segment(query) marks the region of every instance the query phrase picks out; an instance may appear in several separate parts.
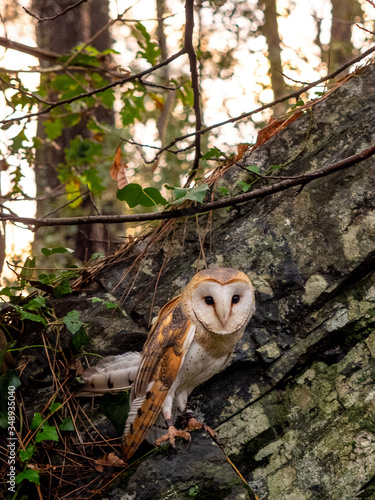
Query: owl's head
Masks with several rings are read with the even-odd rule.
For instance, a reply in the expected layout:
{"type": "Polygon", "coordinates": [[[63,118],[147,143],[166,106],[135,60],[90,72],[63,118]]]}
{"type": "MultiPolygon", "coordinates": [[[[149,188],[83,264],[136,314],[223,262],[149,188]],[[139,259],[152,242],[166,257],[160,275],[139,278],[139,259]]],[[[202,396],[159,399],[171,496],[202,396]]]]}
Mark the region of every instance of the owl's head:
{"type": "Polygon", "coordinates": [[[232,334],[245,327],[255,310],[254,288],[249,278],[241,271],[230,268],[217,268],[204,270],[196,274],[189,283],[181,295],[181,303],[185,313],[192,319],[196,319],[208,330],[216,334],[232,334]]]}

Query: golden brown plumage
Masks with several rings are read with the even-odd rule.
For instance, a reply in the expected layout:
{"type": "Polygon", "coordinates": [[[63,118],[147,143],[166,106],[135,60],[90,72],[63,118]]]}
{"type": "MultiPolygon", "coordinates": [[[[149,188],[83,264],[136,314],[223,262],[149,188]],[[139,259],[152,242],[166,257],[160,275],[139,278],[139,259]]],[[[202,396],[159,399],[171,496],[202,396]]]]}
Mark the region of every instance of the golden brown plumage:
{"type": "MultiPolygon", "coordinates": [[[[176,430],[173,423],[177,411],[185,412],[188,395],[197,386],[225,367],[255,308],[253,287],[248,277],[240,271],[228,268],[210,269],[197,273],[189,283],[180,296],[173,299],[162,308],[145,344],[142,355],[133,357],[139,365],[131,391],[130,409],[123,436],[122,448],[123,460],[128,461],[145,438],[152,442],[165,440],[164,431],[160,428],[164,418],[168,429],[167,437],[173,442],[176,434],[186,438],[191,437],[185,432],[176,430]]],[[[118,384],[123,387],[131,382],[130,378],[134,376],[134,365],[127,364],[128,356],[122,355],[116,357],[116,369],[120,362],[124,365],[123,378],[118,384]]],[[[91,390],[97,394],[99,390],[94,367],[89,373],[89,377],[82,376],[86,386],[80,392],[85,395],[91,390]]],[[[103,371],[103,364],[109,379],[113,375],[110,364],[103,361],[99,370],[103,371]]],[[[103,383],[103,374],[99,373],[103,392],[109,389],[103,383]]],[[[112,383],[111,391],[115,390],[112,383]]]]}

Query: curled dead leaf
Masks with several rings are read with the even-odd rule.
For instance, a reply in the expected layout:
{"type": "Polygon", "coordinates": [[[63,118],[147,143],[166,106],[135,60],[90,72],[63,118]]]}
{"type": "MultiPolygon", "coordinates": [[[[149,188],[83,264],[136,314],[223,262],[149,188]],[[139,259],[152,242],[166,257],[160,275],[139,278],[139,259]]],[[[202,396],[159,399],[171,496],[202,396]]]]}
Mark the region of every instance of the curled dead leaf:
{"type": "Polygon", "coordinates": [[[112,165],[110,169],[110,175],[113,180],[117,181],[118,189],[122,189],[126,185],[128,184],[128,180],[126,174],[126,170],[128,167],[126,163],[122,161],[121,144],[116,150],[114,160],[112,165]]]}
{"type": "Polygon", "coordinates": [[[257,140],[252,149],[256,149],[269,140],[270,138],[278,133],[285,128],[291,123],[297,119],[302,115],[302,112],[297,112],[284,120],[276,120],[271,117],[269,121],[268,125],[258,132],[257,140]]]}
{"type": "Polygon", "coordinates": [[[237,162],[241,159],[249,147],[251,145],[248,143],[239,143],[237,146],[237,153],[235,157],[234,156],[234,161],[237,162]]]}
{"type": "Polygon", "coordinates": [[[126,463],[118,456],[113,452],[112,452],[107,455],[103,456],[102,458],[95,461],[95,466],[96,470],[98,470],[96,466],[101,467],[101,466],[110,467],[122,467],[126,465],[126,463]]]}

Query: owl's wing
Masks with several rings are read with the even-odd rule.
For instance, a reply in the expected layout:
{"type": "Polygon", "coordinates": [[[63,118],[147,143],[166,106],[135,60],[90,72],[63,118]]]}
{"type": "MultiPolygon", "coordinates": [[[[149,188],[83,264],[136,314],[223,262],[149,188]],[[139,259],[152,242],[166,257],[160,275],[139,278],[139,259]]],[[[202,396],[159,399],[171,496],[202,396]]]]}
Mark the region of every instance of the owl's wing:
{"type": "Polygon", "coordinates": [[[188,349],[193,339],[195,331],[195,326],[183,313],[180,306],[180,301],[179,297],[170,302],[161,310],[156,323],[151,331],[144,348],[142,359],[132,390],[132,397],[131,406],[124,432],[122,449],[123,459],[127,462],[145,438],[147,433],[159,415],[163,404],[174,381],[188,349]]]}

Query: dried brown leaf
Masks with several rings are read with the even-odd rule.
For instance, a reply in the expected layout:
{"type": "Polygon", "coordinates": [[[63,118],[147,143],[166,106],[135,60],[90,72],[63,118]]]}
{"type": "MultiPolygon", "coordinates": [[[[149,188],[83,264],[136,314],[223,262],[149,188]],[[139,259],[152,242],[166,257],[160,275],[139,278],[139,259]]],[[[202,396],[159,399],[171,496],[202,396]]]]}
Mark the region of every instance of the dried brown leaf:
{"type": "Polygon", "coordinates": [[[95,461],[95,468],[98,470],[96,466],[117,467],[122,467],[126,465],[124,461],[118,456],[113,452],[112,452],[107,455],[103,456],[102,458],[95,461]]]}
{"type": "Polygon", "coordinates": [[[126,163],[122,161],[121,144],[116,150],[114,160],[112,165],[110,169],[110,175],[113,180],[117,181],[118,189],[122,189],[126,185],[128,184],[128,180],[126,174],[126,170],[128,167],[126,163]]]}

